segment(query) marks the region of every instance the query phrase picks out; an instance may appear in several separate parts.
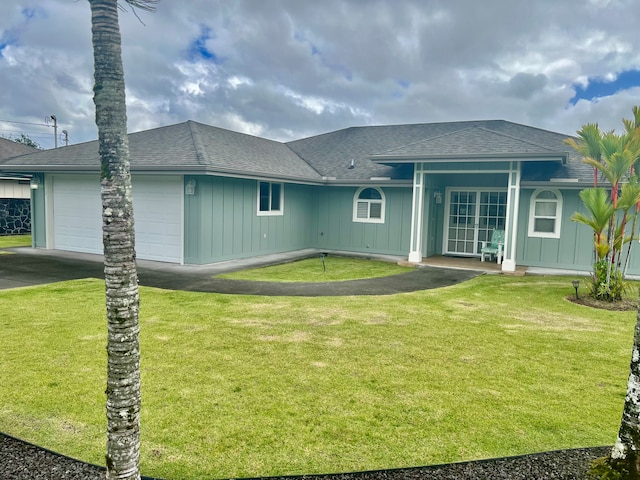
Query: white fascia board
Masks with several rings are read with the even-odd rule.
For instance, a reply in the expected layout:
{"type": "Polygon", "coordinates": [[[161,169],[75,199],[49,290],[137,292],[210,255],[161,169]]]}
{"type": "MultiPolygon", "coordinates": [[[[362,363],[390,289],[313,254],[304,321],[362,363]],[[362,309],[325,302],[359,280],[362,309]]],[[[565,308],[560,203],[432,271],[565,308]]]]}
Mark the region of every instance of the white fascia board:
{"type": "Polygon", "coordinates": [[[512,161],[531,162],[557,162],[566,163],[567,159],[567,155],[563,153],[554,153],[549,155],[543,154],[538,155],[526,154],[519,155],[507,154],[484,154],[462,155],[440,155],[436,156],[424,155],[398,156],[390,155],[370,155],[368,158],[372,161],[378,163],[413,163],[417,162],[432,163],[442,162],[453,163],[460,163],[478,161],[501,161],[508,162],[512,161]]]}

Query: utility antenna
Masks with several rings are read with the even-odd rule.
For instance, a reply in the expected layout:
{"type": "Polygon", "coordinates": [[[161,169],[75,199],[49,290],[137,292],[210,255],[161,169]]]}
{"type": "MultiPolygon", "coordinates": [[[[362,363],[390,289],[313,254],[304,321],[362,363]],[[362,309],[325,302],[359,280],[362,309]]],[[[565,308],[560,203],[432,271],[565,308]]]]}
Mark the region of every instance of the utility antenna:
{"type": "Polygon", "coordinates": [[[68,146],[68,131],[66,130],[62,130],[62,135],[63,133],[64,137],[65,146],[68,146]]]}

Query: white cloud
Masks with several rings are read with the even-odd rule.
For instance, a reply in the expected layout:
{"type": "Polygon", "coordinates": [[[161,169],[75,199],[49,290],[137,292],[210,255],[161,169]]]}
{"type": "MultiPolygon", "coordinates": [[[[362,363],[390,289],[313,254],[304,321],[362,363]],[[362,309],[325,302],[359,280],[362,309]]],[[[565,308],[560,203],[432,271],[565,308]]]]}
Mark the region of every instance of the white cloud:
{"type": "MultiPolygon", "coordinates": [[[[144,25],[129,11],[120,14],[130,130],[138,130],[191,119],[266,137],[287,140],[355,125],[501,118],[570,133],[592,120],[615,128],[638,100],[635,88],[598,100],[569,104],[575,84],[586,86],[591,78],[613,78],[623,70],[640,69],[640,44],[632,2],[609,0],[566,0],[462,2],[409,0],[360,2],[355,0],[326,0],[322,2],[279,1],[275,9],[272,2],[191,0],[187,2],[160,2],[156,13],[139,12],[144,25]],[[195,59],[193,47],[199,40],[207,55],[195,59]]],[[[0,11],[0,120],[39,121],[54,112],[73,141],[95,139],[92,98],[93,66],[88,2],[61,0],[3,0],[0,11]]]]}
{"type": "Polygon", "coordinates": [[[218,77],[218,73],[215,66],[207,65],[201,62],[197,63],[181,62],[176,64],[176,68],[183,76],[178,86],[178,90],[185,94],[193,96],[198,96],[202,95],[208,91],[214,90],[219,87],[218,77]]]}
{"type": "Polygon", "coordinates": [[[261,136],[264,132],[265,128],[262,125],[244,120],[240,115],[231,113],[224,116],[225,123],[227,127],[233,130],[251,135],[257,136],[261,136]]]}
{"type": "Polygon", "coordinates": [[[234,90],[238,89],[241,86],[250,86],[254,84],[254,82],[248,78],[247,77],[234,75],[234,76],[229,77],[227,80],[228,85],[234,90]]]}

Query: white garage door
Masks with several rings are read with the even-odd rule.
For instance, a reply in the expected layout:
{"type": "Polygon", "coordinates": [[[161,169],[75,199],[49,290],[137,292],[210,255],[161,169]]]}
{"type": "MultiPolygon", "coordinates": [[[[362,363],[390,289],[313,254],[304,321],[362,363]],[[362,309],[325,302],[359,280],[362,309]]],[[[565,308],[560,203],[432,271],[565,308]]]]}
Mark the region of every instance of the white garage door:
{"type": "Polygon", "coordinates": [[[182,263],[182,242],[183,208],[182,198],[183,184],[181,177],[170,176],[138,177],[133,175],[133,198],[136,238],[136,250],[138,258],[142,259],[182,263]]]}
{"type": "Polygon", "coordinates": [[[52,181],[53,189],[53,196],[54,248],[61,250],[99,254],[103,253],[101,229],[101,208],[99,180],[97,176],[54,176],[52,181]]]}
{"type": "MultiPolygon", "coordinates": [[[[133,176],[133,197],[136,237],[136,252],[138,258],[178,263],[182,263],[182,224],[183,220],[182,189],[182,178],[177,176],[147,176],[139,177],[133,176]]],[[[53,176],[53,196],[54,248],[62,250],[102,254],[101,209],[99,178],[91,176],[53,176]]]]}

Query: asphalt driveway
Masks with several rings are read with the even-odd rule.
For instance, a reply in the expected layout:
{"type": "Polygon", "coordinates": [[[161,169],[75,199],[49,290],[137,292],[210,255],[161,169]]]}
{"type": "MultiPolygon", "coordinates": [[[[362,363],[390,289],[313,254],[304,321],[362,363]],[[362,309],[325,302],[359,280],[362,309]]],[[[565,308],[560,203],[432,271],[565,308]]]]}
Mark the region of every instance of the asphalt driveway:
{"type": "MultiPolygon", "coordinates": [[[[213,276],[221,270],[197,266],[181,266],[156,262],[140,261],[138,267],[139,283],[144,286],[178,290],[231,294],[278,296],[310,296],[387,295],[443,287],[466,281],[480,274],[480,272],[436,267],[420,267],[406,273],[389,277],[338,282],[300,283],[243,281],[216,278],[213,276]]],[[[7,250],[6,254],[0,254],[0,289],[15,288],[83,278],[104,278],[102,257],[20,248],[7,250]]]]}

